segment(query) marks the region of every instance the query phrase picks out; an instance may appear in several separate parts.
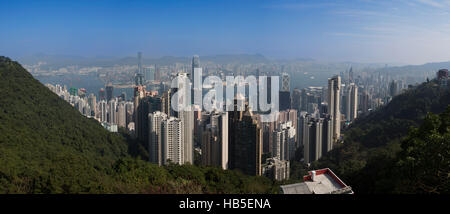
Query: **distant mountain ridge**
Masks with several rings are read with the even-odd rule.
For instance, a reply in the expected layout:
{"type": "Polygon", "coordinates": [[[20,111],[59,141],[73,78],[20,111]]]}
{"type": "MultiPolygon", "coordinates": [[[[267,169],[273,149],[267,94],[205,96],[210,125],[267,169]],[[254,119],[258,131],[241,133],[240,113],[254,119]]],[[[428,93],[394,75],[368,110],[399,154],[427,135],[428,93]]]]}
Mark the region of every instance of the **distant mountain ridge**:
{"type": "Polygon", "coordinates": [[[450,68],[450,61],[446,61],[448,62],[436,62],[428,63],[421,65],[412,65],[398,66],[382,68],[378,69],[377,71],[383,72],[391,74],[397,74],[401,75],[405,73],[407,73],[410,75],[419,74],[425,72],[435,72],[443,68],[450,68]]]}
{"type": "MultiPolygon", "coordinates": [[[[28,56],[19,58],[19,61],[24,64],[36,64],[39,62],[45,62],[49,64],[47,66],[59,67],[69,65],[88,66],[102,66],[125,65],[137,65],[137,56],[121,57],[86,57],[63,55],[58,55],[36,54],[37,55],[28,56]]],[[[217,64],[238,63],[266,63],[271,61],[261,54],[223,54],[221,55],[216,55],[200,56],[201,63],[208,62],[212,62],[217,64]]],[[[157,58],[148,58],[144,55],[142,59],[143,64],[147,64],[170,65],[176,63],[190,63],[192,59],[192,56],[187,57],[165,56],[157,58]]]]}

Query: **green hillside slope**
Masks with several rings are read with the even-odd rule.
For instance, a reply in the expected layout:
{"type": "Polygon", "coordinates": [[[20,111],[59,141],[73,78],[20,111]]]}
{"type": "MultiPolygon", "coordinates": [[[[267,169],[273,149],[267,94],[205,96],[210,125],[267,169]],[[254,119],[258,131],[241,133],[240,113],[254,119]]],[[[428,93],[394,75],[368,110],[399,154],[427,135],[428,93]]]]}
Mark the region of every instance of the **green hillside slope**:
{"type": "MultiPolygon", "coordinates": [[[[414,150],[409,145],[418,136],[411,127],[420,127],[421,137],[435,135],[448,136],[448,123],[442,123],[445,131],[434,133],[433,128],[423,128],[426,124],[433,123],[429,120],[442,121],[449,120],[447,113],[436,119],[437,115],[428,115],[428,113],[442,113],[447,109],[450,103],[450,89],[439,86],[433,81],[429,81],[411,89],[396,97],[386,106],[364,117],[358,118],[344,133],[344,144],[335,149],[313,164],[314,167],[330,167],[354,188],[357,193],[400,193],[433,192],[423,189],[417,189],[411,184],[418,181],[408,181],[412,175],[405,172],[404,162],[407,157],[403,155],[414,150]]],[[[426,158],[431,160],[436,157],[441,158],[443,162],[449,162],[449,152],[450,138],[443,138],[438,147],[433,146],[431,138],[425,137],[423,148],[434,148],[435,153],[426,158]]],[[[444,170],[435,165],[429,165],[430,170],[434,172],[449,173],[448,167],[444,170]]],[[[450,184],[447,177],[447,181],[434,183],[435,186],[446,185],[450,184]]],[[[440,126],[441,122],[435,122],[435,126],[440,126]]],[[[446,190],[441,188],[439,192],[449,192],[446,190]]]]}
{"type": "MultiPolygon", "coordinates": [[[[9,191],[16,191],[12,187],[32,188],[32,186],[45,192],[80,192],[89,191],[91,182],[95,182],[99,173],[116,161],[127,154],[127,145],[124,139],[118,135],[109,133],[97,122],[84,117],[75,109],[44,86],[16,62],[12,61],[1,56],[0,64],[0,192],[9,191]],[[54,187],[59,189],[50,189],[54,187]]],[[[28,191],[27,189],[17,191],[28,191]]]]}

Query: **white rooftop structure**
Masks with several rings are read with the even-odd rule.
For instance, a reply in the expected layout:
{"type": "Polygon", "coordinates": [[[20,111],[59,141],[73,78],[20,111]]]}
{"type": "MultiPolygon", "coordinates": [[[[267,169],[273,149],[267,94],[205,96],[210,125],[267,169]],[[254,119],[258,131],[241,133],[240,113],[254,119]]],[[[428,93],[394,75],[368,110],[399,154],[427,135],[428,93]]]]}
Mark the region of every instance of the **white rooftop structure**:
{"type": "Polygon", "coordinates": [[[280,189],[281,193],[286,194],[353,194],[352,188],[341,181],[329,168],[324,169],[311,171],[310,171],[308,176],[304,176],[304,182],[295,184],[285,185],[281,186],[280,189]]]}

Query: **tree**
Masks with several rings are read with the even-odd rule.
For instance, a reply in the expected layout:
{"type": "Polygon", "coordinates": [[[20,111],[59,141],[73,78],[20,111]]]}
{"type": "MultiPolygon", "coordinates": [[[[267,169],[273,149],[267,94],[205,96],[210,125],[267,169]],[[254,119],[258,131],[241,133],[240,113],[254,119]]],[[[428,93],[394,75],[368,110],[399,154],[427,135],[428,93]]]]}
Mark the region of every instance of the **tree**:
{"type": "Polygon", "coordinates": [[[450,128],[449,124],[450,118],[450,105],[446,111],[439,116],[431,113],[428,114],[423,123],[419,128],[412,128],[407,138],[402,144],[402,151],[399,155],[398,165],[401,169],[401,175],[405,180],[400,183],[397,188],[399,192],[404,192],[409,193],[413,192],[424,193],[450,193],[450,128]]]}

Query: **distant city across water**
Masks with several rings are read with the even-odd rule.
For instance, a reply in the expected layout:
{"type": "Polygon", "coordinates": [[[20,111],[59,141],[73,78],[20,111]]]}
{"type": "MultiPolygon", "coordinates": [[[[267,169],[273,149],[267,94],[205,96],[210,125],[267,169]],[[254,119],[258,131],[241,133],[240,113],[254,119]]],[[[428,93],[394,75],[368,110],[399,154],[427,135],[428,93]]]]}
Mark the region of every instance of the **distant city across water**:
{"type": "MultiPolygon", "coordinates": [[[[43,84],[50,84],[54,85],[58,84],[62,86],[66,85],[68,89],[69,87],[79,88],[83,88],[87,90],[87,95],[92,93],[98,98],[98,93],[101,88],[105,88],[105,84],[97,75],[93,74],[84,75],[74,74],[64,74],[66,75],[61,75],[43,76],[39,75],[33,76],[43,84]]],[[[133,95],[133,88],[114,88],[113,96],[118,96],[125,92],[128,101],[133,95]]]]}
{"type": "MultiPolygon", "coordinates": [[[[86,89],[88,96],[91,92],[96,96],[98,101],[99,93],[99,89],[104,88],[106,83],[102,80],[95,74],[88,74],[84,75],[76,74],[65,74],[63,75],[35,75],[33,76],[43,84],[50,84],[54,85],[58,84],[62,86],[66,85],[68,89],[72,87],[79,89],[82,88],[86,89]]],[[[319,72],[314,74],[306,72],[307,73],[297,73],[291,74],[291,91],[296,88],[300,89],[312,86],[317,87],[326,87],[327,78],[328,78],[330,74],[325,72],[319,72]]],[[[133,90],[135,89],[131,88],[114,88],[113,95],[116,97],[120,95],[125,92],[128,101],[133,97],[133,90]]],[[[204,91],[205,94],[208,91],[204,91]]]]}

